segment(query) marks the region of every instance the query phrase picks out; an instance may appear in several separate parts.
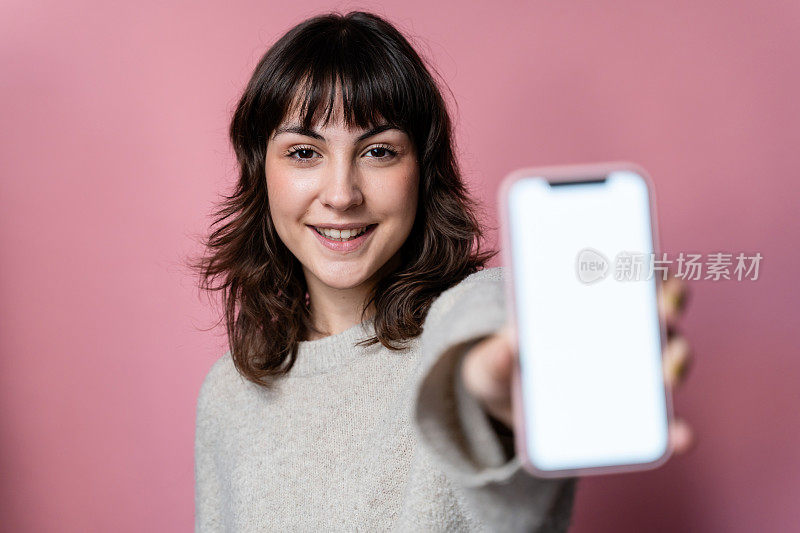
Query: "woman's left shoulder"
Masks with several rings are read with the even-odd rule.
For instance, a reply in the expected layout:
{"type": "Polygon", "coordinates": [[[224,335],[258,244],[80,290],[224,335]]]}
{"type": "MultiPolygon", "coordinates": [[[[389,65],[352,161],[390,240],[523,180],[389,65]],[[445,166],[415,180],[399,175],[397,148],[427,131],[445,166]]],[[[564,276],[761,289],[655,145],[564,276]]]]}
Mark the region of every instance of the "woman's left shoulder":
{"type": "Polygon", "coordinates": [[[505,274],[505,267],[501,266],[497,266],[499,267],[484,268],[469,275],[462,280],[459,284],[470,283],[478,283],[494,281],[497,282],[502,282],[505,274]]]}
{"type": "Polygon", "coordinates": [[[484,268],[473,273],[467,276],[458,283],[451,287],[440,296],[444,296],[448,293],[459,293],[477,290],[502,290],[505,274],[505,267],[499,266],[498,267],[484,268]]]}
{"type": "Polygon", "coordinates": [[[428,314],[428,319],[446,314],[455,308],[466,307],[471,309],[475,307],[487,306],[493,309],[497,307],[501,308],[504,300],[504,290],[505,267],[494,267],[483,269],[470,274],[454,285],[445,290],[436,298],[431,307],[428,314]]]}

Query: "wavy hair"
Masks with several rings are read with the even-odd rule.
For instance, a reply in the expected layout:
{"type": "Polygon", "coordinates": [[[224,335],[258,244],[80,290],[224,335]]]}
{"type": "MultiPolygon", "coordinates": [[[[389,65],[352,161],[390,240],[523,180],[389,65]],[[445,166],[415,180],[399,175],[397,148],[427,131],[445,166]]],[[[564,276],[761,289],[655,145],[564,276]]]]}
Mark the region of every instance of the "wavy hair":
{"type": "Polygon", "coordinates": [[[265,160],[268,138],[298,102],[303,126],[310,127],[324,115],[323,124],[327,123],[333,110],[335,88],[341,90],[344,124],[368,129],[383,120],[409,134],[418,156],[420,182],[418,207],[411,233],[401,249],[399,266],[377,282],[360,316],[373,304],[375,335],[359,344],[369,345],[379,342],[391,350],[402,350],[404,341],[419,335],[430,306],[439,294],[481,268],[497,251],[480,251],[483,234],[476,213],[480,207],[467,193],[455,156],[451,120],[439,88],[417,52],[393,25],[375,14],[355,10],[346,14],[330,13],[304,20],[276,41],[261,58],[235,108],[228,132],[238,163],[239,178],[233,194],[225,198],[214,213],[211,236],[203,242],[205,254],[191,266],[200,273],[200,289],[221,292],[230,353],[240,374],[255,384],[267,386],[270,378],[289,372],[297,357],[297,346],[306,331],[313,330],[305,279],[300,264],[277,235],[270,213],[265,176],[265,160]]]}

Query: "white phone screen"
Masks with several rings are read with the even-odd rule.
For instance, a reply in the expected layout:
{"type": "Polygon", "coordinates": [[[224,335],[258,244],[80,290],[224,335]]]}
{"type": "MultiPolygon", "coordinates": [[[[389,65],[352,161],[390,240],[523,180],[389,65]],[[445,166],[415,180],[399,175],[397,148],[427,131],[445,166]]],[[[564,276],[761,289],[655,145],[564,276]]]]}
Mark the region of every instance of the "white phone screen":
{"type": "Polygon", "coordinates": [[[551,185],[543,176],[517,180],[509,189],[508,206],[523,403],[529,459],[539,470],[549,471],[647,463],[659,459],[667,450],[668,418],[661,359],[661,332],[657,306],[656,277],[663,274],[651,271],[653,246],[648,189],[644,179],[633,171],[613,171],[597,182],[551,185]],[[617,257],[628,252],[632,258],[617,257]]]}

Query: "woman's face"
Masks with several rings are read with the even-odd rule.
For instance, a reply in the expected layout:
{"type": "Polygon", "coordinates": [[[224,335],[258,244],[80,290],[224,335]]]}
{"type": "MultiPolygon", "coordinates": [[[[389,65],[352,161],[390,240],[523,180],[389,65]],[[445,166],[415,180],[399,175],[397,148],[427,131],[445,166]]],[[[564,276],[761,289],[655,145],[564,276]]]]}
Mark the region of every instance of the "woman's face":
{"type": "Polygon", "coordinates": [[[394,258],[410,233],[416,214],[419,176],[417,159],[410,137],[403,131],[383,128],[348,130],[342,125],[340,112],[324,127],[314,127],[309,131],[302,131],[296,115],[278,126],[268,142],[265,169],[270,209],[274,225],[280,238],[302,265],[309,285],[324,285],[338,290],[373,284],[384,273],[380,269],[394,258]],[[348,233],[320,235],[318,231],[343,226],[368,229],[358,237],[344,240],[348,233]]]}

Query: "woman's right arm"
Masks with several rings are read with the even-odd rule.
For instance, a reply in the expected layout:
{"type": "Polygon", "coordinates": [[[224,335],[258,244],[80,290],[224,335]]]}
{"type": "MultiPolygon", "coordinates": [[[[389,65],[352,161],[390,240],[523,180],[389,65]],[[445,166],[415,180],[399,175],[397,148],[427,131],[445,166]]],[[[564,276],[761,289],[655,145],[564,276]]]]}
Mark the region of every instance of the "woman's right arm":
{"type": "Polygon", "coordinates": [[[412,421],[420,441],[438,468],[460,487],[469,513],[485,527],[494,531],[566,531],[569,526],[578,478],[548,479],[535,477],[522,468],[520,458],[514,454],[512,433],[493,421],[478,400],[466,390],[461,379],[461,365],[470,349],[501,329],[506,322],[506,310],[502,268],[492,268],[473,274],[442,294],[430,308],[421,339],[422,360],[415,386],[412,421]]]}

